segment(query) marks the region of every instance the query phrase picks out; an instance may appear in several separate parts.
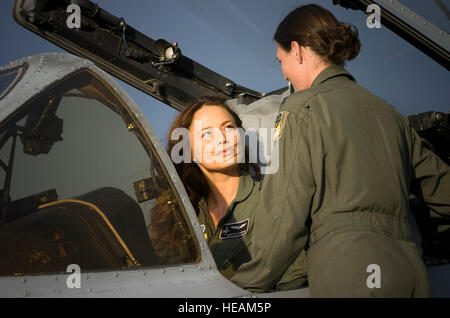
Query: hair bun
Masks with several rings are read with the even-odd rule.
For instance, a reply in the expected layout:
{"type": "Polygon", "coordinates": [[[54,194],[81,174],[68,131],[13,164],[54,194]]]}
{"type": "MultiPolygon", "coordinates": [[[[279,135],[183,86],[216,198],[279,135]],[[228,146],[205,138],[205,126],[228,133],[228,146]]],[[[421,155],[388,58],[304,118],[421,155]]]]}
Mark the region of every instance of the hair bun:
{"type": "Polygon", "coordinates": [[[308,46],[326,62],[339,65],[343,65],[346,60],[350,60],[354,58],[358,55],[361,45],[356,27],[339,21],[335,18],[331,12],[320,6],[313,4],[309,4],[297,8],[287,15],[279,25],[274,35],[274,39],[282,48],[288,52],[291,50],[291,42],[295,41],[304,46],[308,46]]]}
{"type": "Polygon", "coordinates": [[[344,61],[354,59],[358,54],[360,50],[361,44],[358,35],[358,30],[352,25],[347,24],[340,21],[338,26],[335,30],[335,37],[330,44],[329,48],[329,52],[327,57],[331,62],[335,64],[342,65],[344,61]]]}

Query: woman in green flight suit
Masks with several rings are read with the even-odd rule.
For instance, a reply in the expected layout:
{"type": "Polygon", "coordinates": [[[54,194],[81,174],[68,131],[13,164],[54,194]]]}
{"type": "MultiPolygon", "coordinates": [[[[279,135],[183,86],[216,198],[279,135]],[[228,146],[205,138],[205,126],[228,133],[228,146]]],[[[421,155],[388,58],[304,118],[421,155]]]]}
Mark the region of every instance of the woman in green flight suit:
{"type": "Polygon", "coordinates": [[[280,167],[277,173],[266,176],[262,188],[261,198],[254,224],[252,260],[242,265],[232,279],[235,283],[257,292],[265,292],[293,261],[301,250],[307,250],[308,279],[311,297],[430,297],[429,279],[421,256],[413,241],[408,218],[409,194],[416,190],[415,195],[426,203],[430,209],[442,215],[450,215],[450,174],[448,166],[428,148],[426,144],[410,126],[408,120],[384,101],[358,85],[353,77],[342,66],[345,61],[357,57],[360,45],[356,28],[338,21],[328,10],[313,4],[296,8],[279,25],[274,37],[283,74],[293,85],[296,92],[285,99],[281,106],[275,127],[274,139],[278,142],[280,167]]]}
{"type": "MultiPolygon", "coordinates": [[[[253,222],[260,196],[260,177],[258,165],[246,163],[248,159],[247,148],[242,145],[242,123],[238,116],[225,105],[225,100],[217,97],[204,97],[180,112],[174,121],[168,135],[168,151],[196,212],[204,235],[220,272],[227,278],[232,277],[240,265],[251,260],[250,247],[252,243],[253,222]],[[177,153],[181,150],[189,149],[190,153],[177,153]],[[181,156],[184,160],[178,160],[174,156],[181,156]],[[184,143],[189,140],[188,148],[184,143]]],[[[182,227],[177,227],[170,208],[171,197],[161,196],[151,211],[151,238],[157,255],[168,262],[175,261],[179,257],[182,234],[182,227]]],[[[270,289],[284,289],[297,288],[306,283],[306,263],[304,258],[297,260],[297,265],[285,273],[270,289]]]]}

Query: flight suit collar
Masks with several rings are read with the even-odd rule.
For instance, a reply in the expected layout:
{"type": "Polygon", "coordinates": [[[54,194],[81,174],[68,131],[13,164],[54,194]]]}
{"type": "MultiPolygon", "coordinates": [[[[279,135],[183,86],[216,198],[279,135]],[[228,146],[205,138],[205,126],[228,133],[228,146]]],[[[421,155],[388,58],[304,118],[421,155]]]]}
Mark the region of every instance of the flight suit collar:
{"type": "MultiPolygon", "coordinates": [[[[255,182],[251,176],[248,174],[244,173],[240,176],[237,194],[233,200],[235,202],[240,202],[245,200],[252,192],[255,182]]],[[[207,205],[206,198],[202,197],[199,202],[199,206],[203,208],[207,208],[207,205]]]]}
{"type": "Polygon", "coordinates": [[[344,67],[337,65],[331,65],[323,70],[315,79],[312,83],[311,88],[318,86],[328,80],[339,76],[344,76],[348,78],[353,81],[356,81],[354,77],[347,71],[346,71],[344,67]]]}
{"type": "MultiPolygon", "coordinates": [[[[252,177],[248,174],[242,173],[240,177],[238,189],[237,193],[230,206],[226,214],[223,219],[219,222],[218,227],[219,227],[223,220],[227,219],[230,213],[234,209],[234,205],[245,200],[249,197],[252,192],[255,185],[255,182],[252,177]]],[[[200,213],[204,213],[206,218],[209,218],[208,209],[206,198],[202,197],[199,202],[198,205],[200,213]]]]}
{"type": "Polygon", "coordinates": [[[233,201],[238,202],[245,201],[252,192],[255,183],[252,177],[248,174],[241,174],[237,193],[233,201]]]}

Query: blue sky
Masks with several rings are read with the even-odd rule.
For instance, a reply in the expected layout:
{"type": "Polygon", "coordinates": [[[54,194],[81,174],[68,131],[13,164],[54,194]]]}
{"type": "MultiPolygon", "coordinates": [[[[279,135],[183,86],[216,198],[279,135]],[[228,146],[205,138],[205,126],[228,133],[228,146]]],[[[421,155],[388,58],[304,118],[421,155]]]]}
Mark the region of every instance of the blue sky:
{"type": "MultiPolygon", "coordinates": [[[[356,78],[361,85],[387,101],[405,115],[432,110],[450,112],[450,73],[438,64],[384,27],[380,29],[369,29],[366,25],[366,16],[358,11],[348,10],[332,5],[332,0],[301,1],[285,0],[167,0],[163,1],[137,0],[96,0],[102,8],[119,17],[123,17],[127,23],[154,39],[163,38],[171,42],[176,41],[185,55],[242,85],[263,92],[268,92],[286,85],[275,57],[275,44],[272,39],[275,29],[284,16],[299,5],[310,3],[316,3],[329,9],[340,20],[355,25],[359,30],[362,47],[360,54],[356,59],[347,63],[346,67],[356,78]]],[[[59,52],[64,51],[16,24],[12,17],[11,11],[13,0],[1,0],[0,5],[0,31],[1,37],[0,66],[22,57],[45,52],[59,52]]],[[[142,109],[157,133],[164,142],[171,122],[177,111],[124,83],[120,83],[142,109]]],[[[430,0],[402,0],[400,1],[448,32],[450,28],[450,21],[438,8],[435,2],[430,0]]],[[[444,4],[450,9],[450,0],[443,0],[444,4]]]]}

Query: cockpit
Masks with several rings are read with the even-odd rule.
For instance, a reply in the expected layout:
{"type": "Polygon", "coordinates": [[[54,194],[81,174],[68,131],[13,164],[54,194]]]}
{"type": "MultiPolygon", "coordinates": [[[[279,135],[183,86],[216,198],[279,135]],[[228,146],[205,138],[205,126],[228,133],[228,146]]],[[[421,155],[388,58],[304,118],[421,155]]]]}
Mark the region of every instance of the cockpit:
{"type": "Polygon", "coordinates": [[[149,267],[162,265],[168,262],[190,263],[198,261],[199,254],[193,234],[185,215],[178,203],[173,206],[178,222],[175,226],[183,227],[182,253],[175,252],[176,261],[159,258],[155,252],[150,236],[150,211],[157,197],[169,191],[176,200],[177,196],[173,190],[161,161],[142,125],[121,95],[120,87],[112,87],[102,75],[87,67],[73,67],[76,57],[64,57],[73,60],[64,76],[47,74],[53,72],[41,64],[61,63],[58,56],[43,55],[40,61],[33,58],[17,66],[0,72],[0,97],[3,101],[0,111],[10,111],[0,126],[0,180],[2,187],[0,194],[1,217],[0,232],[0,276],[65,272],[68,264],[77,264],[84,270],[110,270],[143,266],[149,267]],[[35,93],[22,103],[25,87],[35,93]]]}

